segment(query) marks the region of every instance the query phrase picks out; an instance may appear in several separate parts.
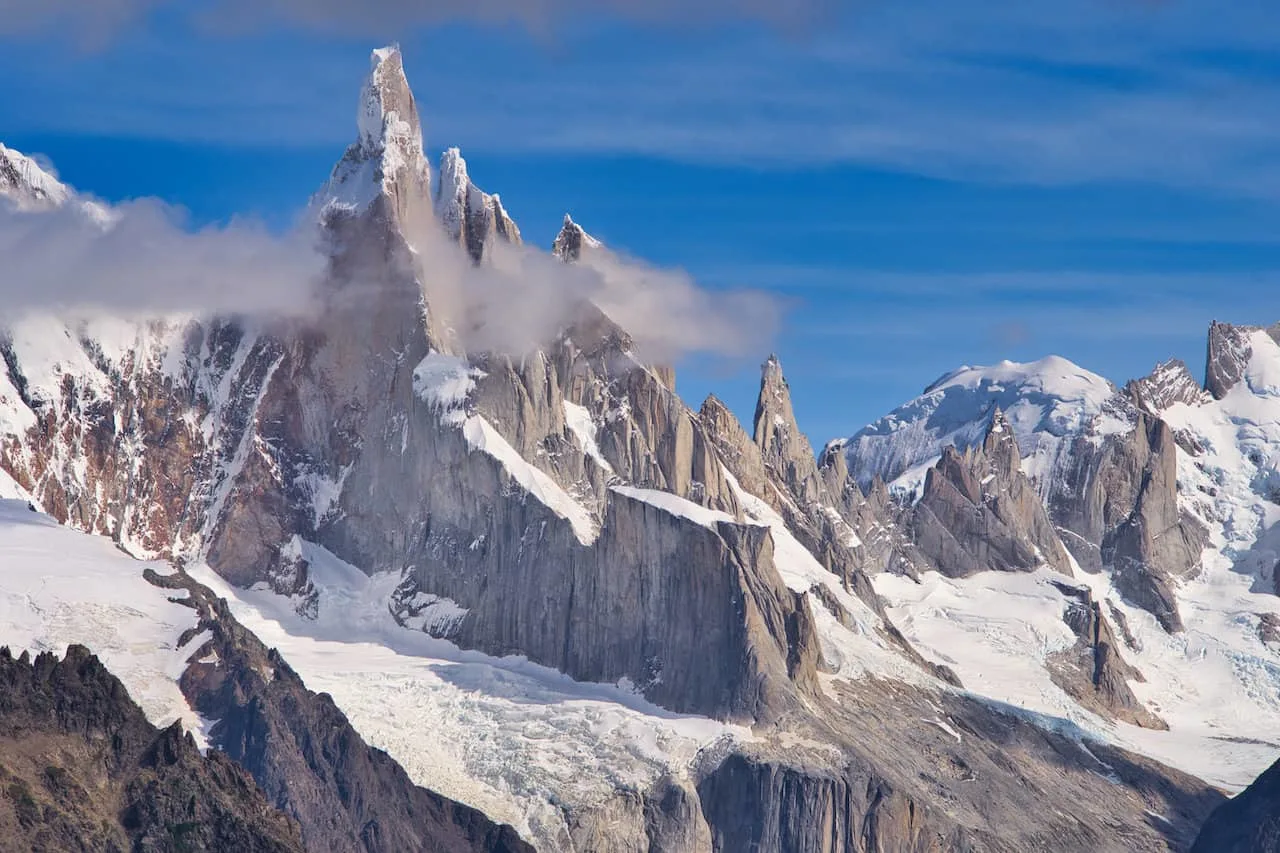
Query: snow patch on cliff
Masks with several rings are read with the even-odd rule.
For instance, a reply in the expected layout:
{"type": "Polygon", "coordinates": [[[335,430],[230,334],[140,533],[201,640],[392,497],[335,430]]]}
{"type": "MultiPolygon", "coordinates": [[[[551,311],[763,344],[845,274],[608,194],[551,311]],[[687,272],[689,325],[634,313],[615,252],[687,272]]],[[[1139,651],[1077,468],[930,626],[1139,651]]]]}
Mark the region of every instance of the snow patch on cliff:
{"type": "Polygon", "coordinates": [[[466,420],[465,407],[470,395],[476,389],[476,380],[484,378],[484,372],[471,366],[464,358],[433,352],[427,355],[415,368],[413,376],[415,394],[439,410],[443,423],[461,424],[466,420]]]}
{"type": "Polygon", "coordinates": [[[613,474],[613,469],[601,453],[597,441],[597,426],[588,409],[580,405],[564,400],[563,404],[567,426],[574,435],[583,451],[589,456],[608,474],[613,474]]]}
{"type": "Polygon", "coordinates": [[[462,426],[463,433],[471,449],[483,452],[500,462],[515,482],[529,494],[570,523],[578,540],[584,544],[591,544],[598,535],[598,525],[593,515],[565,491],[553,478],[524,459],[488,421],[476,414],[466,418],[462,426]]]}

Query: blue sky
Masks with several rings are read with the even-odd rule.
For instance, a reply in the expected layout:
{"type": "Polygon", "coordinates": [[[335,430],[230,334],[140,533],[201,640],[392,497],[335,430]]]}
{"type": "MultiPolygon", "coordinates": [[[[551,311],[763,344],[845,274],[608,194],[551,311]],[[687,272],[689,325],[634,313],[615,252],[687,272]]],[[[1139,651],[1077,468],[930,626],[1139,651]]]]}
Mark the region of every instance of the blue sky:
{"type": "MultiPolygon", "coordinates": [[[[120,0],[101,3],[117,26],[77,26],[76,0],[56,0],[42,19],[0,26],[0,142],[51,157],[66,181],[108,199],[154,194],[190,209],[193,225],[245,215],[287,224],[353,136],[356,95],[371,46],[400,41],[432,149],[460,145],[480,186],[499,193],[531,242],[549,243],[565,210],[610,244],[658,264],[685,268],[709,288],[750,287],[774,292],[787,313],[781,333],[745,363],[698,358],[681,367],[680,390],[695,406],[712,389],[749,420],[762,359],[776,349],[791,382],[802,427],[818,442],[854,431],[958,365],[1061,354],[1120,383],[1175,355],[1201,371],[1209,320],[1261,323],[1280,320],[1280,18],[1263,2],[943,2],[805,4],[813,20],[794,22],[765,2],[716,0],[702,21],[679,20],[670,2],[642,21],[626,0],[605,3],[615,14],[590,16],[571,0],[543,3],[548,17],[495,24],[453,18],[460,5],[263,0],[261,20],[235,0],[193,4],[120,0]]],[[[505,0],[473,6],[502,19],[505,0]]]]}

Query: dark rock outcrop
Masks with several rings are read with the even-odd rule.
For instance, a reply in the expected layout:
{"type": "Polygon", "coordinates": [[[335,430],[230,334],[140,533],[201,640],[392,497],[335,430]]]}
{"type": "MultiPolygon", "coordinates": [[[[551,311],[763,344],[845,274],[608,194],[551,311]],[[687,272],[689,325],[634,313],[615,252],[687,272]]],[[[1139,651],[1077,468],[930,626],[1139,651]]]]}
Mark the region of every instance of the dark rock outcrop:
{"type": "Polygon", "coordinates": [[[248,853],[302,853],[298,825],[272,806],[252,779],[225,755],[215,750],[202,757],[193,739],[176,723],[161,732],[150,724],[124,688],[86,648],[72,645],[63,660],[44,652],[31,661],[25,651],[16,661],[6,647],[0,650],[0,848],[9,850],[56,851],[140,850],[151,851],[244,851],[248,853]]]}
{"type": "Polygon", "coordinates": [[[1265,771],[1247,788],[1212,812],[1201,829],[1191,849],[1192,853],[1277,853],[1280,849],[1280,760],[1265,771]]]}
{"type": "Polygon", "coordinates": [[[1144,676],[1123,658],[1113,629],[1088,587],[1078,587],[1056,581],[1055,585],[1069,600],[1063,619],[1079,638],[1073,647],[1052,655],[1047,662],[1048,671],[1055,682],[1083,706],[1100,714],[1147,728],[1167,730],[1167,724],[1143,705],[1132,692],[1128,681],[1144,682],[1144,676]]]}
{"type": "Polygon", "coordinates": [[[1252,346],[1248,340],[1254,333],[1265,332],[1275,340],[1280,340],[1280,324],[1266,328],[1258,326],[1235,325],[1214,321],[1210,326],[1207,344],[1205,390],[1215,399],[1221,399],[1243,378],[1252,353],[1252,346]]]}
{"type": "Polygon", "coordinates": [[[574,263],[580,260],[584,253],[602,247],[602,243],[590,235],[566,213],[561,230],[553,242],[552,249],[552,254],[565,263],[574,263]]]}
{"type": "Polygon", "coordinates": [[[451,148],[442,155],[438,169],[439,182],[435,188],[434,204],[436,215],[452,240],[459,243],[467,252],[475,263],[479,263],[495,243],[500,240],[511,245],[522,245],[519,229],[504,208],[499,197],[483,192],[471,181],[465,161],[457,148],[451,148]]]}

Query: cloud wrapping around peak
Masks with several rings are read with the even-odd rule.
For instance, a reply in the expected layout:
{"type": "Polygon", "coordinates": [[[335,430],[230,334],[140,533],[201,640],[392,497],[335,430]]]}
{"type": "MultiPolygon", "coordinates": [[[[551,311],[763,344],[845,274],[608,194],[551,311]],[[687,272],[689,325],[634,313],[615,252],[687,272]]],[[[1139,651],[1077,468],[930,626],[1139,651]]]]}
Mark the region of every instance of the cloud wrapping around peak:
{"type": "Polygon", "coordinates": [[[545,251],[498,241],[487,247],[484,262],[476,266],[458,244],[450,240],[435,220],[429,220],[407,235],[421,261],[420,274],[429,309],[442,317],[468,351],[502,353],[520,357],[548,344],[579,317],[583,302],[593,303],[632,337],[637,354],[644,362],[673,364],[694,352],[728,359],[757,358],[776,335],[781,314],[779,300],[761,291],[742,289],[712,290],[702,287],[684,271],[664,269],[599,248],[586,253],[578,263],[567,264],[545,251]]]}
{"type": "MultiPolygon", "coordinates": [[[[0,257],[6,258],[0,281],[1,320],[28,313],[105,314],[137,320],[175,314],[203,316],[249,315],[310,321],[334,295],[326,278],[330,259],[317,228],[301,226],[284,235],[273,234],[257,223],[240,221],[189,231],[181,211],[151,198],[108,207],[76,196],[63,206],[23,210],[0,197],[0,257]]],[[[755,291],[712,291],[701,288],[684,272],[664,270],[596,248],[577,264],[566,264],[547,252],[499,242],[489,247],[485,263],[477,266],[434,216],[428,216],[407,235],[421,261],[420,274],[429,309],[445,318],[467,350],[523,355],[547,344],[578,317],[584,301],[594,303],[633,337],[640,358],[669,364],[694,351],[731,358],[757,355],[774,335],[780,311],[775,299],[755,291]]],[[[343,287],[365,296],[359,271],[343,287]]],[[[368,282],[382,279],[384,268],[368,270],[368,282]]]]}

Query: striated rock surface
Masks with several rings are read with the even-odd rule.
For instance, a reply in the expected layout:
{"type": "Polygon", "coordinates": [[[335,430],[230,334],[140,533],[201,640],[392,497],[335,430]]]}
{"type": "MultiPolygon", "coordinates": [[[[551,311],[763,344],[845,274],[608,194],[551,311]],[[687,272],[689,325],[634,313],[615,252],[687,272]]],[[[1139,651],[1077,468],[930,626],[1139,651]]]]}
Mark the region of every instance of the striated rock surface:
{"type": "Polygon", "coordinates": [[[1151,414],[1138,414],[1133,431],[1096,446],[1084,439],[1078,440],[1077,466],[1066,475],[1050,506],[1056,522],[1068,533],[1063,538],[1084,570],[1096,572],[1106,568],[1113,572],[1117,587],[1132,602],[1154,614],[1169,632],[1183,629],[1172,585],[1175,579],[1189,575],[1198,567],[1208,532],[1178,504],[1177,445],[1168,424],[1151,414]]]}
{"type": "Polygon", "coordinates": [[[1206,392],[1192,375],[1184,362],[1178,359],[1171,359],[1158,365],[1149,376],[1127,382],[1124,390],[1141,410],[1157,415],[1175,403],[1194,405],[1206,401],[1206,392]]]}
{"type": "Polygon", "coordinates": [[[766,465],[805,504],[812,503],[824,497],[824,484],[819,474],[813,450],[808,441],[800,431],[796,421],[787,384],[776,356],[771,356],[762,367],[762,382],[754,419],[754,439],[762,454],[766,465]]]}
{"type": "Polygon", "coordinates": [[[295,823],[273,807],[246,773],[219,751],[202,757],[193,739],[176,723],[161,732],[151,725],[118,680],[84,647],[71,646],[62,660],[49,653],[13,659],[7,647],[0,649],[0,824],[4,834],[0,846],[8,850],[90,851],[99,850],[197,851],[236,850],[251,853],[287,853],[304,849],[295,823]]]}
{"type": "Polygon", "coordinates": [[[911,526],[916,546],[943,575],[962,577],[985,571],[1032,571],[1044,564],[1069,576],[1071,570],[1067,556],[1036,492],[1021,472],[1019,450],[1011,425],[998,408],[994,413],[982,448],[961,453],[951,446],[944,450],[941,460],[927,474],[922,496],[912,512],[911,526]]]}

